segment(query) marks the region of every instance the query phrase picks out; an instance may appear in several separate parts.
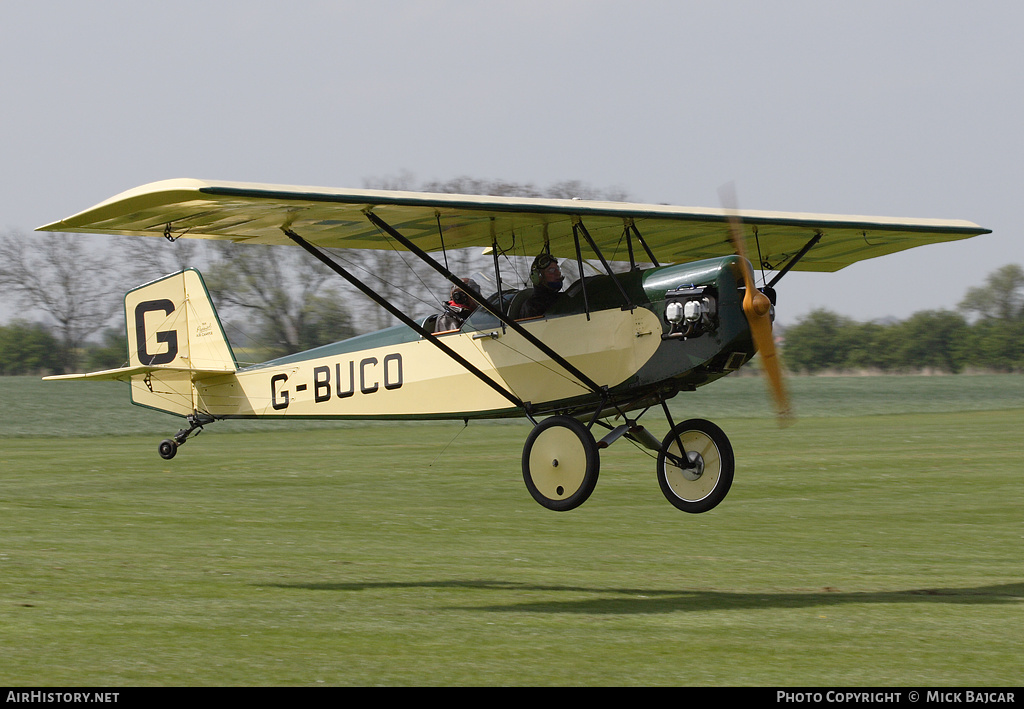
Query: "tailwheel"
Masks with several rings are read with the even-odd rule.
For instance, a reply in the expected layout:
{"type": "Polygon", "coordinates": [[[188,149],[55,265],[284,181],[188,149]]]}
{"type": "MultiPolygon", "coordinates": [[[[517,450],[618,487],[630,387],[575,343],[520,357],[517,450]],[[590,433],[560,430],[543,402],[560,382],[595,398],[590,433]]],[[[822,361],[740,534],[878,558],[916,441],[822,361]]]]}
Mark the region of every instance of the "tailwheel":
{"type": "Polygon", "coordinates": [[[733,450],[727,437],[719,427],[709,421],[701,419],[691,419],[674,426],[663,442],[657,458],[657,473],[660,486],[664,495],[677,509],[690,513],[700,513],[712,509],[724,499],[732,484],[735,466],[733,450]]]}
{"type": "Polygon", "coordinates": [[[553,416],[543,421],[532,430],[525,443],[522,461],[524,480],[528,489],[535,500],[544,507],[557,511],[566,511],[576,508],[588,499],[597,484],[600,465],[600,459],[597,445],[589,429],[577,420],[566,416],[553,416]]]}
{"type": "Polygon", "coordinates": [[[165,439],[159,444],[158,451],[161,457],[168,461],[176,455],[178,445],[177,441],[170,439],[165,439]]]}
{"type": "Polygon", "coordinates": [[[189,428],[185,429],[181,429],[171,438],[162,440],[158,447],[158,452],[163,459],[169,460],[175,457],[178,448],[186,443],[188,438],[192,435],[202,431],[205,424],[211,423],[215,420],[213,416],[197,411],[185,418],[189,424],[189,428]]]}

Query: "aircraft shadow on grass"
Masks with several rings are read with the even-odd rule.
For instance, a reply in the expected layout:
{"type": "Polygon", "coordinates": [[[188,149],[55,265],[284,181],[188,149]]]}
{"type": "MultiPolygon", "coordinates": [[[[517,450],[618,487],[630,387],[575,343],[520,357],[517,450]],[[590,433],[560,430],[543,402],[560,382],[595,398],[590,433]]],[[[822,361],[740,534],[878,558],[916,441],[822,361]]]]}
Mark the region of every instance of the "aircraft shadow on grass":
{"type": "Polygon", "coordinates": [[[275,585],[284,588],[346,592],[353,591],[400,589],[465,589],[507,591],[513,590],[531,594],[548,594],[543,598],[516,603],[457,608],[463,610],[506,612],[609,614],[644,614],[745,609],[778,609],[859,604],[938,603],[972,605],[1005,604],[1024,602],[1024,583],[1018,583],[962,588],[926,588],[895,591],[862,591],[848,592],[832,587],[809,591],[777,592],[737,592],[702,590],[667,590],[632,588],[599,588],[572,586],[525,584],[512,582],[471,580],[452,580],[448,581],[356,583],[283,584],[275,585]],[[594,594],[599,597],[558,600],[557,594],[594,594]]]}

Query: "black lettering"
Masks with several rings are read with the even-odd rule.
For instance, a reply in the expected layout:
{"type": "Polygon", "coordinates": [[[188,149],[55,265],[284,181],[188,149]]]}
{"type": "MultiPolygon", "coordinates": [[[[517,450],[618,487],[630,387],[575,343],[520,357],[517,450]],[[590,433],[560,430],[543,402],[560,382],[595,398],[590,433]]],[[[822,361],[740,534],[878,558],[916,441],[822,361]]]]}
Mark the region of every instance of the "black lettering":
{"type": "Polygon", "coordinates": [[[366,369],[367,365],[376,365],[379,361],[374,357],[363,359],[360,363],[360,391],[364,394],[368,394],[376,392],[379,387],[379,383],[375,381],[369,386],[366,379],[366,369]]]}
{"type": "Polygon", "coordinates": [[[314,400],[318,403],[330,400],[331,396],[330,379],[330,370],[328,366],[319,366],[314,368],[314,400]]]}
{"type": "Polygon", "coordinates": [[[396,353],[385,356],[383,361],[384,375],[384,383],[385,389],[390,390],[400,388],[403,383],[403,376],[402,359],[400,354],[396,353]],[[394,377],[390,376],[392,371],[389,368],[389,363],[396,364],[394,377]]]}
{"type": "Polygon", "coordinates": [[[337,388],[336,393],[338,398],[346,398],[352,396],[354,393],[354,361],[349,360],[348,389],[344,391],[342,389],[342,382],[341,363],[336,363],[336,374],[337,388]]]}
{"type": "Polygon", "coordinates": [[[162,312],[166,315],[172,314],[176,308],[170,299],[162,299],[151,301],[145,301],[138,304],[135,310],[135,324],[138,356],[141,363],[150,366],[170,363],[176,358],[178,351],[177,330],[159,331],[155,333],[155,342],[167,344],[167,350],[161,353],[151,354],[146,347],[148,339],[145,324],[145,313],[150,312],[162,312]]]}
{"type": "Polygon", "coordinates": [[[285,373],[272,376],[271,381],[272,407],[276,410],[286,409],[289,404],[289,394],[287,390],[279,391],[276,384],[286,382],[288,377],[285,373]]]}

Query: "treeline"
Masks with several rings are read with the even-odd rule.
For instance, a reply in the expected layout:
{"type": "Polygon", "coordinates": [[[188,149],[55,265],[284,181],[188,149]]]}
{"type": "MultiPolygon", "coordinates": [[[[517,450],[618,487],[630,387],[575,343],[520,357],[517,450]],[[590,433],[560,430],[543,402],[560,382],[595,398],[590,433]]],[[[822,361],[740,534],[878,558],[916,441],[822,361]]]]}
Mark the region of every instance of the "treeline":
{"type": "Polygon", "coordinates": [[[890,373],[930,372],[953,373],[975,370],[1006,372],[1024,372],[1024,271],[1018,265],[1007,265],[990,274],[984,284],[968,290],[957,311],[922,311],[905,320],[890,323],[858,322],[824,309],[816,310],[784,331],[783,360],[789,371],[800,373],[867,371],[890,373]]]}
{"type": "Polygon", "coordinates": [[[40,323],[17,319],[0,326],[0,375],[18,375],[64,373],[70,358],[81,364],[81,369],[91,371],[115,368],[124,365],[127,349],[126,334],[123,327],[119,329],[111,328],[104,332],[100,342],[87,342],[71,357],[65,350],[65,346],[49,327],[40,323]]]}
{"type": "MultiPolygon", "coordinates": [[[[815,310],[782,332],[781,352],[784,364],[792,373],[851,372],[910,373],[921,372],[956,373],[970,371],[1024,372],[1024,271],[1018,266],[1009,264],[989,276],[984,285],[969,289],[957,312],[945,310],[918,312],[906,320],[891,322],[859,322],[825,309],[815,310]]],[[[280,285],[261,291],[249,281],[260,260],[257,250],[239,249],[245,262],[230,270],[215,260],[211,273],[217,301],[237,316],[244,309],[256,309],[255,325],[248,331],[264,338],[263,350],[252,354],[254,358],[310,348],[356,334],[352,313],[373,306],[362,302],[363,296],[346,297],[316,283],[317,289],[301,289],[285,298],[288,289],[280,285]],[[277,310],[269,307],[277,298],[277,310]]],[[[61,338],[60,327],[18,318],[0,326],[0,375],[17,375],[114,368],[123,365],[127,346],[123,324],[102,329],[98,337],[78,342],[61,338]]]]}

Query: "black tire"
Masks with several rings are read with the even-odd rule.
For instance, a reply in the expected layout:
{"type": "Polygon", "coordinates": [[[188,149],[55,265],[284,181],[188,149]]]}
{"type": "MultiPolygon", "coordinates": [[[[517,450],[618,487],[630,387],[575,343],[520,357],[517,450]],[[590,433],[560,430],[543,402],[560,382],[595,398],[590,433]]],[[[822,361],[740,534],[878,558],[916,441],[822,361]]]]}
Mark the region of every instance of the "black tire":
{"type": "Polygon", "coordinates": [[[167,460],[172,459],[176,454],[178,445],[171,439],[165,439],[159,444],[158,451],[161,457],[167,460]]]}
{"type": "Polygon", "coordinates": [[[657,460],[657,473],[659,484],[664,495],[677,509],[690,513],[701,513],[713,509],[725,498],[733,481],[735,466],[734,454],[730,443],[724,432],[717,425],[702,419],[691,419],[676,425],[664,439],[657,460]],[[680,439],[689,457],[696,462],[696,468],[689,469],[673,464],[673,456],[678,460],[680,439]]]}
{"type": "Polygon", "coordinates": [[[576,508],[589,498],[596,486],[600,467],[600,456],[595,440],[587,427],[574,418],[563,416],[553,416],[543,421],[532,429],[525,443],[522,460],[523,474],[527,489],[537,502],[548,509],[556,511],[566,511],[576,508]]]}

